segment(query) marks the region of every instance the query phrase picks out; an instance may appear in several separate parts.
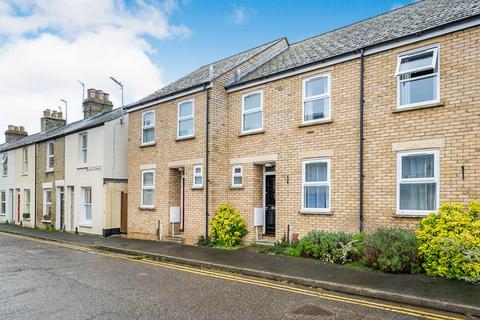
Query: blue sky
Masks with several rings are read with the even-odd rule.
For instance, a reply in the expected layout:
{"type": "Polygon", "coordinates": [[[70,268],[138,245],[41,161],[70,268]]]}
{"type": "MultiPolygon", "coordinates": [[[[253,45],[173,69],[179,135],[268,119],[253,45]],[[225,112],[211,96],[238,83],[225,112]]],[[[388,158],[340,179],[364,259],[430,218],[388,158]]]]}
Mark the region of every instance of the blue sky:
{"type": "Polygon", "coordinates": [[[181,5],[171,18],[173,22],[186,25],[191,29],[191,35],[187,38],[153,41],[158,51],[151,58],[164,70],[166,82],[171,82],[199,66],[281,37],[287,37],[291,43],[323,33],[390,10],[412,2],[407,0],[356,1],[352,0],[336,1],[313,0],[303,1],[272,0],[258,1],[249,0],[245,1],[192,0],[181,5]]]}
{"type": "MultiPolygon", "coordinates": [[[[117,108],[121,100],[119,87],[110,80],[111,75],[125,84],[125,100],[127,104],[142,98],[201,66],[282,37],[287,37],[290,42],[296,42],[408,4],[414,0],[342,1],[307,0],[303,1],[283,0],[113,0],[0,0],[0,70],[9,77],[0,87],[0,132],[10,124],[25,126],[30,133],[39,132],[39,118],[45,108],[58,109],[63,106],[59,99],[67,99],[69,108],[68,123],[82,119],[82,90],[77,80],[84,82],[88,88],[99,89],[109,93],[112,101],[117,108]]],[[[5,140],[0,134],[0,144],[5,140]]]]}

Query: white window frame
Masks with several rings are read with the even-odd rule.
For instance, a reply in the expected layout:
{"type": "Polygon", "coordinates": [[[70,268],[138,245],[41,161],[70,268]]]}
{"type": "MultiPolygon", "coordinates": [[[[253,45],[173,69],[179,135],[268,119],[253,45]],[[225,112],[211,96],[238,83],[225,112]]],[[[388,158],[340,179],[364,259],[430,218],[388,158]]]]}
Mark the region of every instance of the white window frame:
{"type": "Polygon", "coordinates": [[[397,199],[396,213],[399,215],[408,215],[423,216],[427,215],[432,212],[437,212],[439,206],[440,184],[440,172],[439,149],[424,149],[426,150],[405,151],[397,152],[397,199]],[[411,183],[413,184],[418,183],[436,183],[436,206],[435,210],[400,210],[400,184],[411,183]],[[427,154],[434,154],[434,177],[430,178],[402,178],[402,158],[405,156],[420,155],[424,155],[427,154]]]}
{"type": "Polygon", "coordinates": [[[149,111],[142,112],[141,122],[142,127],[141,134],[141,144],[142,146],[146,146],[155,144],[156,140],[156,127],[155,125],[156,121],[156,117],[155,110],[147,110],[149,111]],[[153,128],[154,130],[154,134],[153,141],[144,142],[144,132],[146,129],[150,129],[153,128]],[[152,124],[148,125],[145,125],[144,122],[145,115],[150,114],[150,113],[154,115],[153,116],[152,124]]]}
{"type": "Polygon", "coordinates": [[[321,74],[306,78],[302,80],[302,124],[308,124],[327,121],[331,120],[331,111],[332,107],[331,100],[331,73],[325,73],[321,74]],[[305,121],[305,106],[306,102],[314,101],[324,99],[328,97],[328,104],[327,113],[326,117],[320,119],[316,119],[305,121]],[[307,82],[318,78],[327,78],[327,92],[323,94],[307,97],[306,96],[306,86],[307,82]]]}
{"type": "Polygon", "coordinates": [[[93,195],[92,188],[87,186],[88,187],[81,187],[82,207],[81,225],[87,226],[91,226],[93,218],[93,195]],[[90,192],[90,203],[86,202],[86,193],[88,189],[90,192]],[[91,219],[87,219],[86,215],[88,206],[90,209],[91,219]]]}
{"type": "Polygon", "coordinates": [[[8,153],[5,153],[1,154],[1,159],[0,157],[2,168],[2,175],[3,177],[7,177],[8,175],[8,153]]]}
{"type": "Polygon", "coordinates": [[[141,208],[144,208],[151,209],[155,208],[155,170],[142,170],[141,175],[141,208]],[[153,204],[151,205],[145,205],[144,202],[144,190],[153,190],[153,204]],[[147,173],[152,173],[153,175],[153,182],[152,186],[144,186],[144,175],[147,173]]]}
{"type": "Polygon", "coordinates": [[[31,190],[29,189],[24,189],[24,213],[31,213],[31,190]],[[28,198],[27,196],[28,193],[28,198]]]}
{"type": "Polygon", "coordinates": [[[241,133],[250,133],[259,132],[264,130],[264,119],[263,98],[263,90],[257,90],[255,91],[249,92],[242,95],[242,110],[241,133]],[[253,113],[258,113],[256,112],[261,112],[262,124],[260,128],[249,130],[244,130],[245,118],[246,115],[253,113]],[[248,97],[256,94],[260,94],[260,107],[253,109],[252,109],[245,111],[245,99],[248,97]]]}
{"type": "Polygon", "coordinates": [[[50,188],[47,188],[43,189],[43,210],[42,219],[44,215],[45,216],[48,216],[47,211],[47,207],[49,204],[50,208],[50,219],[53,210],[52,209],[52,189],[50,188]],[[50,202],[47,202],[47,193],[50,192],[50,202]]]}
{"type": "Polygon", "coordinates": [[[243,165],[233,165],[232,168],[232,182],[231,186],[234,188],[239,188],[243,186],[243,165]],[[236,177],[240,177],[242,181],[242,183],[240,184],[235,184],[235,179],[236,177]],[[235,170],[236,169],[240,169],[240,173],[236,173],[235,170]]]}
{"type": "Polygon", "coordinates": [[[50,167],[50,159],[53,158],[53,164],[55,160],[55,145],[54,147],[55,142],[53,141],[49,141],[48,143],[47,141],[46,158],[46,170],[47,172],[54,171],[54,163],[52,167],[50,167]],[[51,145],[53,145],[53,154],[50,154],[51,149],[51,145]]]}
{"type": "Polygon", "coordinates": [[[29,167],[29,160],[28,155],[29,157],[28,151],[28,147],[26,147],[22,149],[23,163],[23,173],[24,175],[28,173],[29,167]]]}
{"type": "Polygon", "coordinates": [[[5,216],[7,211],[7,194],[6,190],[1,190],[0,193],[0,215],[5,216]]]}
{"type": "Polygon", "coordinates": [[[302,175],[301,210],[302,212],[311,213],[330,213],[331,209],[331,196],[332,192],[331,187],[331,158],[315,158],[313,159],[306,159],[302,161],[302,175]],[[328,208],[305,208],[305,186],[326,186],[329,188],[328,193],[328,208]],[[327,163],[327,181],[311,182],[306,182],[305,176],[306,172],[306,165],[310,163],[321,163],[319,162],[327,163]]]}
{"type": "Polygon", "coordinates": [[[193,166],[193,181],[192,188],[202,188],[203,186],[203,165],[198,165],[198,164],[193,166]],[[201,184],[196,184],[195,182],[195,178],[197,177],[201,177],[201,184]],[[197,173],[196,170],[198,168],[200,168],[200,173],[197,173]]]}
{"type": "Polygon", "coordinates": [[[430,46],[416,49],[401,53],[397,57],[397,65],[395,75],[397,79],[397,109],[402,110],[400,109],[412,108],[424,105],[434,104],[440,102],[440,51],[438,45],[430,46]],[[436,99],[414,103],[401,105],[400,102],[400,89],[402,83],[420,79],[430,77],[434,77],[432,76],[436,76],[437,95],[436,99]],[[429,66],[413,69],[400,72],[400,67],[402,59],[410,57],[424,53],[429,51],[433,51],[432,64],[429,66]],[[427,75],[421,76],[414,78],[401,80],[401,75],[432,69],[435,71],[435,67],[437,71],[427,75]]]}
{"type": "Polygon", "coordinates": [[[88,162],[88,133],[86,132],[84,132],[79,134],[79,138],[80,162],[82,165],[86,165],[88,162]],[[84,149],[83,145],[83,141],[84,137],[86,140],[86,146],[84,149]]]}
{"type": "Polygon", "coordinates": [[[184,100],[179,102],[177,105],[177,139],[181,139],[194,137],[195,135],[195,108],[194,99],[187,99],[189,100],[184,100]],[[181,136],[180,133],[180,123],[183,121],[190,120],[193,119],[193,123],[192,134],[188,135],[185,135],[181,136]],[[191,102],[192,104],[192,114],[187,116],[181,117],[180,114],[180,106],[183,104],[188,103],[191,102]]]}

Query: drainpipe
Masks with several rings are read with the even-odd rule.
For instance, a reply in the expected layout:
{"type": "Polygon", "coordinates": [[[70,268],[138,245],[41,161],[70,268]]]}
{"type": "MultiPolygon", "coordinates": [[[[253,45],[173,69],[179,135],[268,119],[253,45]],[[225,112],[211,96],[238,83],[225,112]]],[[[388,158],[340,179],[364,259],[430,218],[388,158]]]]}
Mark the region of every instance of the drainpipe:
{"type": "Polygon", "coordinates": [[[35,144],[35,155],[34,160],[35,158],[34,165],[35,163],[34,170],[34,195],[35,199],[34,204],[34,228],[36,228],[37,224],[37,199],[37,179],[36,181],[37,175],[37,162],[36,164],[38,157],[37,159],[38,153],[38,144],[35,144]]]}
{"type": "Polygon", "coordinates": [[[360,119],[359,128],[360,132],[359,165],[359,218],[360,226],[359,228],[360,232],[364,232],[364,160],[364,98],[364,54],[365,50],[363,47],[360,52],[360,96],[359,100],[360,104],[360,119]]]}
{"type": "Polygon", "coordinates": [[[206,140],[205,145],[205,238],[209,238],[209,122],[210,124],[209,117],[209,113],[210,93],[210,89],[206,89],[209,84],[206,84],[204,88],[206,92],[206,121],[205,126],[206,130],[205,137],[206,140]]]}

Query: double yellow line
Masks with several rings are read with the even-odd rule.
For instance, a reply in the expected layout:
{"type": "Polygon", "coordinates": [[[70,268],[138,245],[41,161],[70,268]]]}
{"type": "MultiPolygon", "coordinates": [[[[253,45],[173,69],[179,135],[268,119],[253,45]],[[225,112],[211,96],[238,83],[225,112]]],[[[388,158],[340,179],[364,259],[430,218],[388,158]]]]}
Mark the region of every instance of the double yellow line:
{"type": "Polygon", "coordinates": [[[131,256],[110,252],[103,252],[80,246],[71,244],[54,242],[46,240],[34,239],[28,237],[18,236],[16,237],[27,238],[35,241],[49,243],[90,253],[111,257],[158,267],[180,271],[208,277],[268,288],[313,297],[340,302],[371,308],[403,314],[427,319],[440,320],[462,320],[460,318],[434,313],[411,308],[402,307],[391,304],[374,302],[358,298],[352,298],[340,295],[300,288],[248,277],[235,275],[222,272],[190,267],[176,264],[144,259],[136,260],[131,256]]]}

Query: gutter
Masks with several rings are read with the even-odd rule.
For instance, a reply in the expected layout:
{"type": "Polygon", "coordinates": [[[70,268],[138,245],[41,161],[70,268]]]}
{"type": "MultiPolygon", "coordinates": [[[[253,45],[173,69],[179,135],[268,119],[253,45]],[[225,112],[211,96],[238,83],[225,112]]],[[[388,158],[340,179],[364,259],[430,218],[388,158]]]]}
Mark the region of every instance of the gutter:
{"type": "Polygon", "coordinates": [[[210,88],[206,83],[203,91],[206,91],[206,119],[205,128],[206,132],[205,137],[206,140],[205,145],[205,238],[209,238],[209,126],[210,122],[209,115],[210,91],[210,88]]]}
{"type": "Polygon", "coordinates": [[[360,115],[359,116],[360,120],[359,127],[359,231],[362,232],[364,231],[364,70],[365,48],[362,48],[360,52],[360,83],[359,104],[360,106],[359,111],[360,115]]]}

